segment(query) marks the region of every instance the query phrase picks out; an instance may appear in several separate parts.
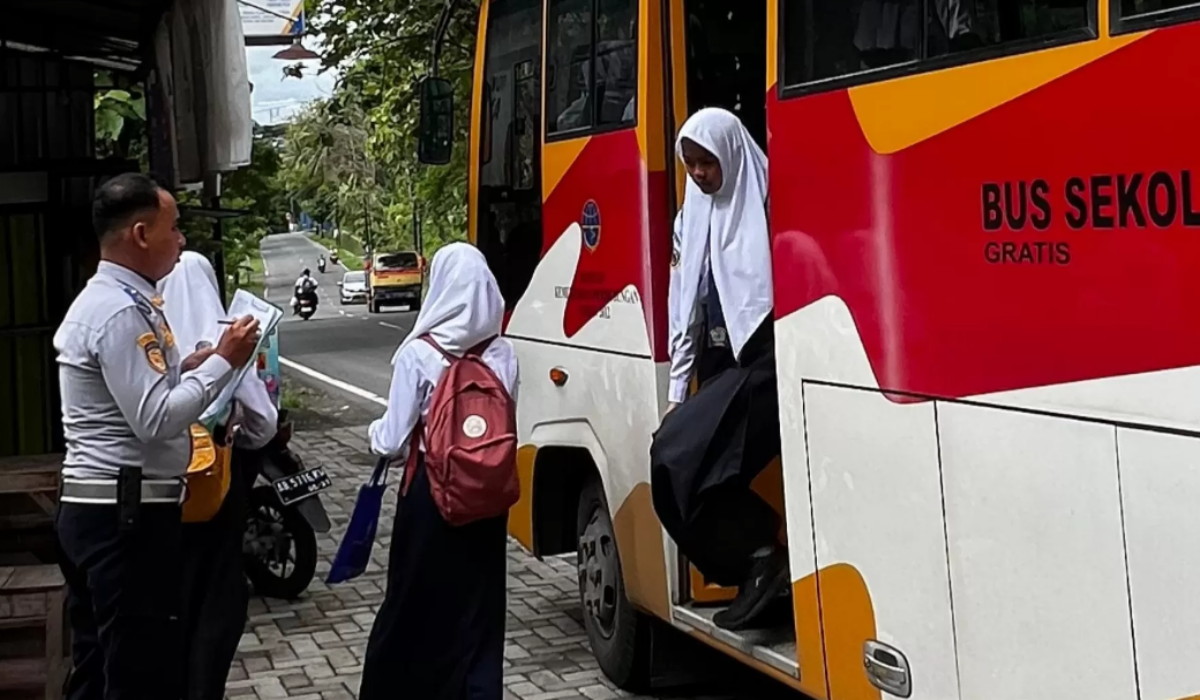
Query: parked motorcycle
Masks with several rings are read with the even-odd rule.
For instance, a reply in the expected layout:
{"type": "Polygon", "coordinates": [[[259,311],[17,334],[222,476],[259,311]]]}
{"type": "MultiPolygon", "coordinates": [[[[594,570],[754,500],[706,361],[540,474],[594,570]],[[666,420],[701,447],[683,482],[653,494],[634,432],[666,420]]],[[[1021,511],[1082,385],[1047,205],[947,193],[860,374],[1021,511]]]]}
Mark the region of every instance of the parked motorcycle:
{"type": "Polygon", "coordinates": [[[306,468],[301,459],[287,447],[293,431],[284,409],[280,414],[280,427],[275,440],[262,451],[261,471],[251,492],[243,545],[244,569],[256,593],[268,597],[291,599],[298,597],[313,580],[318,559],[317,533],[327,533],[331,526],[319,494],[331,486],[331,480],[322,467],[306,468]]]}

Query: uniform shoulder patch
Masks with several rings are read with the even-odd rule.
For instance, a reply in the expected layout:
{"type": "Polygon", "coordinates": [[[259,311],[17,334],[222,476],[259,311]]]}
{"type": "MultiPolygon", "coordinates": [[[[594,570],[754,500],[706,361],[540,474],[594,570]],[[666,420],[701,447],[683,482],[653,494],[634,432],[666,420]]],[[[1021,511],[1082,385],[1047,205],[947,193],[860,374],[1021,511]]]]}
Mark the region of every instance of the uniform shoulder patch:
{"type": "Polygon", "coordinates": [[[166,374],[168,369],[162,349],[157,338],[154,333],[148,332],[141,335],[137,338],[137,343],[143,352],[149,365],[157,372],[161,374],[166,374]]]}
{"type": "Polygon", "coordinates": [[[121,288],[129,297],[137,309],[141,314],[149,319],[155,317],[155,312],[154,308],[148,300],[139,292],[129,285],[121,284],[121,288]]]}

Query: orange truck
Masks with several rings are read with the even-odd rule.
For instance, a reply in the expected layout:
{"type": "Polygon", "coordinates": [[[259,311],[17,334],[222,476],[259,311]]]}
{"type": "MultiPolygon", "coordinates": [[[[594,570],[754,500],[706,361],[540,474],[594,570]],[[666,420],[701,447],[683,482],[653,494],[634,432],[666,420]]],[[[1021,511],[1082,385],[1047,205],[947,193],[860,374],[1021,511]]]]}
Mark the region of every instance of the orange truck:
{"type": "Polygon", "coordinates": [[[423,278],[423,260],[417,253],[410,251],[405,252],[377,253],[370,256],[367,261],[368,283],[368,304],[371,312],[376,313],[385,305],[408,306],[411,311],[420,310],[423,278]]]}

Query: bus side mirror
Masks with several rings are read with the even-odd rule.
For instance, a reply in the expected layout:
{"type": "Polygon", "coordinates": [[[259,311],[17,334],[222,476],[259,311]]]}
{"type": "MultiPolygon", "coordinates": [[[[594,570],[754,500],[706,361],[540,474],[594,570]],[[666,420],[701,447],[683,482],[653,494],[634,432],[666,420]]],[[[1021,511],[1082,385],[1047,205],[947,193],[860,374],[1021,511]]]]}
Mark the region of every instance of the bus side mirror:
{"type": "Polygon", "coordinates": [[[450,163],[453,143],[453,86],[446,78],[426,77],[419,82],[420,112],[418,134],[418,159],[421,164],[444,165],[450,163]]]}

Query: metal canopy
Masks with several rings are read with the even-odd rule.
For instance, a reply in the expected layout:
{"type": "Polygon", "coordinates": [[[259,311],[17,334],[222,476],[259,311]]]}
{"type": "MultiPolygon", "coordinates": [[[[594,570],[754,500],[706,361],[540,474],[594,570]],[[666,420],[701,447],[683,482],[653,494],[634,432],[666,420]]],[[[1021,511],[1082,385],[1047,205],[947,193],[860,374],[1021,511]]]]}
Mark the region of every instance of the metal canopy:
{"type": "Polygon", "coordinates": [[[140,68],[148,55],[154,31],[163,13],[171,5],[171,0],[5,0],[0,25],[0,45],[11,49],[35,52],[44,51],[118,70],[134,71],[140,68]]]}

